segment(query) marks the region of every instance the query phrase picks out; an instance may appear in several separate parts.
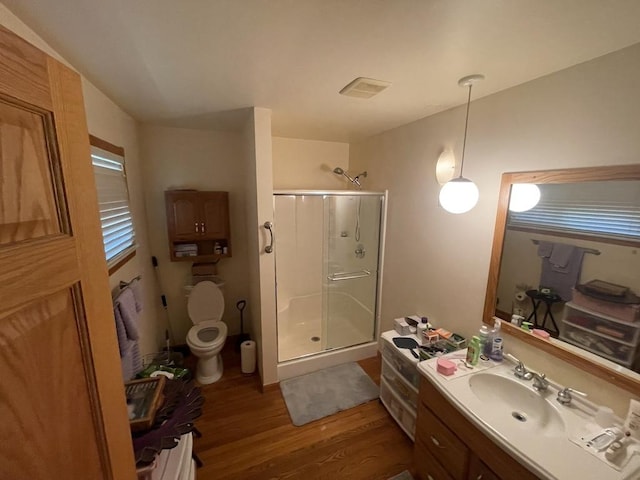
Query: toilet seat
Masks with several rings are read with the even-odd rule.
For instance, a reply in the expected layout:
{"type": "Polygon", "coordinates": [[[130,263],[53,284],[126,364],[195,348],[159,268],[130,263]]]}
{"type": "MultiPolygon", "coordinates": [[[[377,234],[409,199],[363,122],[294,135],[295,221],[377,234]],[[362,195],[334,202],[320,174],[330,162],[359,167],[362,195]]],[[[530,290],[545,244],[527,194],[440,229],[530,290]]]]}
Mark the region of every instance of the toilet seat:
{"type": "Polygon", "coordinates": [[[187,335],[187,344],[197,348],[208,349],[215,349],[221,346],[225,343],[227,335],[227,327],[225,323],[220,321],[204,321],[199,323],[190,329],[187,335]]]}
{"type": "Polygon", "coordinates": [[[216,284],[210,281],[203,281],[194,285],[189,296],[187,308],[189,316],[194,325],[209,321],[219,321],[222,317],[224,310],[224,298],[222,293],[216,284]]]}

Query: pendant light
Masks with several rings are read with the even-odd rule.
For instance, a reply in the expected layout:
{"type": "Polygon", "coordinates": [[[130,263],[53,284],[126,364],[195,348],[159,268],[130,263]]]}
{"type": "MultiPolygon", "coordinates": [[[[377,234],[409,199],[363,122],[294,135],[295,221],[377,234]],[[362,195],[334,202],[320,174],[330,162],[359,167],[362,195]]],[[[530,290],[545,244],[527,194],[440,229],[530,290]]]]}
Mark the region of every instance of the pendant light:
{"type": "Polygon", "coordinates": [[[541,197],[541,193],[539,187],[535,184],[530,183],[528,184],[521,184],[513,184],[511,188],[509,210],[515,212],[522,212],[530,210],[537,205],[541,197]]]}
{"type": "Polygon", "coordinates": [[[462,176],[463,170],[468,126],[469,110],[471,99],[471,91],[473,84],[484,79],[484,75],[474,74],[462,78],[458,81],[458,85],[462,87],[468,87],[468,96],[462,153],[460,169],[460,173],[458,177],[451,180],[444,185],[441,190],[439,196],[440,205],[448,212],[456,214],[464,213],[472,209],[477,203],[479,196],[479,192],[477,186],[470,180],[462,176]]]}

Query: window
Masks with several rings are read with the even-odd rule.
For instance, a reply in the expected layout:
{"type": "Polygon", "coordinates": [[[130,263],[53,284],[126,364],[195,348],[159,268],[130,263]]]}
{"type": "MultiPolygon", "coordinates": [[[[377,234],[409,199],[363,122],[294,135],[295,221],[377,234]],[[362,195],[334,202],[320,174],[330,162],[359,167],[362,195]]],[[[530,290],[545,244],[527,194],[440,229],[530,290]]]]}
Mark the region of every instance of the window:
{"type": "Polygon", "coordinates": [[[508,212],[508,228],[516,230],[537,231],[579,238],[587,238],[604,242],[637,246],[640,241],[640,186],[638,182],[622,181],[611,181],[607,182],[587,182],[576,184],[540,184],[541,200],[533,209],[523,212],[508,212]]]}
{"type": "Polygon", "coordinates": [[[96,137],[90,136],[91,150],[91,156],[97,190],[101,226],[102,230],[105,254],[110,274],[135,255],[135,235],[129,201],[129,197],[126,176],[124,149],[110,144],[96,137]]]}

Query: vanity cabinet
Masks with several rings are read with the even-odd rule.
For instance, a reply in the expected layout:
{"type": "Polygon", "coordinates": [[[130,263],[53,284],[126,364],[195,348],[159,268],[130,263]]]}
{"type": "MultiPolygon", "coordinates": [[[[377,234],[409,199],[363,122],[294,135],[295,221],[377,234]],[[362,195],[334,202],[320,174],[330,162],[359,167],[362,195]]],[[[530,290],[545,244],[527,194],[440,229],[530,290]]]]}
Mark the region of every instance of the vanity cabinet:
{"type": "Polygon", "coordinates": [[[452,405],[445,398],[427,379],[423,378],[420,386],[417,419],[416,437],[414,451],[414,461],[419,480],[533,480],[538,478],[496,445],[468,420],[452,405]]]}
{"type": "Polygon", "coordinates": [[[217,191],[171,190],[165,192],[165,201],[169,241],[170,256],[172,261],[214,261],[222,257],[231,257],[231,247],[228,192],[217,191]]]}

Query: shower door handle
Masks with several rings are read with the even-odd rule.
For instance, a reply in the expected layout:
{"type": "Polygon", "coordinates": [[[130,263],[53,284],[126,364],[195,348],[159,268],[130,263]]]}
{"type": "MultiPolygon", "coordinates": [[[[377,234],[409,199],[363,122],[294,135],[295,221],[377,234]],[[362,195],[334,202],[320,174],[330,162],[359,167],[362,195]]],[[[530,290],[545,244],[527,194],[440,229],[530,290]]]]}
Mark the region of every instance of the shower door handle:
{"type": "Polygon", "coordinates": [[[272,228],[273,227],[273,223],[269,221],[266,221],[263,225],[265,229],[269,230],[270,238],[270,244],[266,246],[265,247],[264,251],[269,254],[273,252],[274,236],[272,228]]]}
{"type": "Polygon", "coordinates": [[[336,273],[327,277],[331,281],[339,281],[353,279],[366,277],[371,275],[371,272],[368,270],[360,270],[362,271],[352,272],[336,273]]]}

